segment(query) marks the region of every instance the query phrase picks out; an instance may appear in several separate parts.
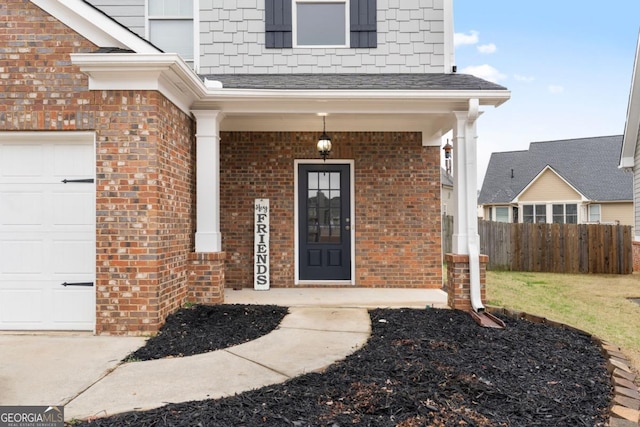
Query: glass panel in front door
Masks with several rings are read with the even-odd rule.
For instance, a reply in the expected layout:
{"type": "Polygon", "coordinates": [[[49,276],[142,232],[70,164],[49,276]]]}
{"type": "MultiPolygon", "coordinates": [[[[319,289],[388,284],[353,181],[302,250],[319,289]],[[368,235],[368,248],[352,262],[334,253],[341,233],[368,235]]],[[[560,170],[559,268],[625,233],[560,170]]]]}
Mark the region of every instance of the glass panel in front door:
{"type": "Polygon", "coordinates": [[[340,185],[340,172],[307,172],[308,181],[308,214],[307,219],[308,223],[307,244],[320,243],[339,243],[341,234],[341,208],[340,185]]]}

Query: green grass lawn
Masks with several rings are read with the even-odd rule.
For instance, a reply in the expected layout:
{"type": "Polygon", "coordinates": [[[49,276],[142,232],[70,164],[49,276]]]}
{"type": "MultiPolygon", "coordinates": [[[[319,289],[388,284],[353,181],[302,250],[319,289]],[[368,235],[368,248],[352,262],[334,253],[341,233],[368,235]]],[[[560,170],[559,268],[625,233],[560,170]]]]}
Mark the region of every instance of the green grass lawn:
{"type": "Polygon", "coordinates": [[[636,370],[640,373],[640,306],[629,299],[640,298],[640,273],[629,275],[579,275],[544,273],[514,272],[487,272],[487,304],[493,305],[530,313],[573,326],[620,346],[636,370]]]}

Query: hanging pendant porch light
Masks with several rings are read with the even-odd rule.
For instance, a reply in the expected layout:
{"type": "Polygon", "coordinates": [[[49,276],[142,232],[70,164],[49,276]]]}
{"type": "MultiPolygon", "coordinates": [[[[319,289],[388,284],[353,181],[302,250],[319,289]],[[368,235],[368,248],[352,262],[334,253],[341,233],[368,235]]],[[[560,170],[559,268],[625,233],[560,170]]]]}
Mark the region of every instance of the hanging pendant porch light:
{"type": "Polygon", "coordinates": [[[331,139],[326,133],[326,117],[327,116],[323,115],[323,131],[317,143],[317,149],[319,154],[323,159],[325,162],[330,153],[332,148],[331,139]]]}

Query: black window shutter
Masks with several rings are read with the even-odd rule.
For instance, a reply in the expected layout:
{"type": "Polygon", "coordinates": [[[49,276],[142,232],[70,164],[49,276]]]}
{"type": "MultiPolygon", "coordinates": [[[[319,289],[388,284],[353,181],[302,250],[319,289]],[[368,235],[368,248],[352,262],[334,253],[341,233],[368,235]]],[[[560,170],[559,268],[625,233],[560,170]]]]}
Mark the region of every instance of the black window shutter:
{"type": "Polygon", "coordinates": [[[350,47],[355,48],[372,48],[377,47],[377,4],[376,0],[351,0],[350,5],[350,47]]]}
{"type": "Polygon", "coordinates": [[[265,0],[265,7],[266,17],[265,26],[266,48],[292,48],[292,0],[265,0]]]}

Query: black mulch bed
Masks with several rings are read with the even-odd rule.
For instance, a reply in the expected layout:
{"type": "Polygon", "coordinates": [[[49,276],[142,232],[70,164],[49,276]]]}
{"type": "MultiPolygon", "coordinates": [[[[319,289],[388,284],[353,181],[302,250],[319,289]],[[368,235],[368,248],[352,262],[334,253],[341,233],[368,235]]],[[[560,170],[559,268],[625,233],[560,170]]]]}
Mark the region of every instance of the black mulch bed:
{"type": "Polygon", "coordinates": [[[150,411],[122,414],[84,424],[94,426],[323,426],[487,426],[605,426],[612,392],[604,358],[596,344],[584,334],[520,320],[506,319],[507,328],[503,330],[480,328],[466,313],[449,310],[397,310],[379,309],[370,311],[373,330],[368,344],[342,362],[336,363],[323,373],[314,373],[295,378],[283,384],[266,387],[224,399],[172,404],[150,411]]]}
{"type": "Polygon", "coordinates": [[[197,305],[187,308],[183,308],[168,317],[157,335],[148,339],[144,346],[127,356],[126,361],[141,361],[171,357],[179,357],[193,355],[226,348],[259,338],[275,329],[288,312],[288,308],[272,305],[238,305],[209,306],[197,305]]]}

